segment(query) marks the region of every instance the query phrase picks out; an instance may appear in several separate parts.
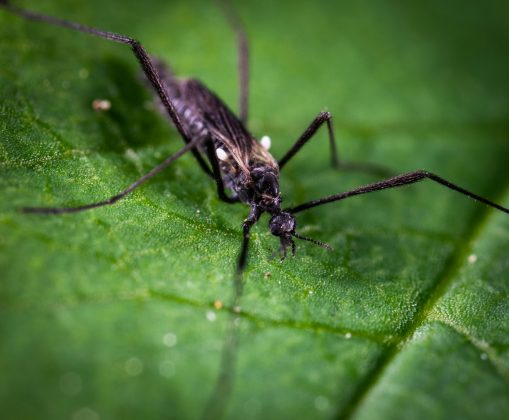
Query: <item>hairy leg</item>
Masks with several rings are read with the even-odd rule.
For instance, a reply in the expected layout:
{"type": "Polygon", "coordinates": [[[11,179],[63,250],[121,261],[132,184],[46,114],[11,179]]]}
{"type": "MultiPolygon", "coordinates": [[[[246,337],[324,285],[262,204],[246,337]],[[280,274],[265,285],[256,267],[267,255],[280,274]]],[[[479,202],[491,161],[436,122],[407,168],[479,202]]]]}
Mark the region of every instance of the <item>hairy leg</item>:
{"type": "Polygon", "coordinates": [[[395,176],[385,180],[363,186],[352,190],[304,203],[294,207],[285,209],[284,211],[294,214],[308,209],[329,203],[342,200],[354,196],[402,186],[415,183],[425,179],[429,179],[450,189],[458,192],[480,202],[509,214],[509,209],[501,206],[489,200],[452,183],[445,179],[425,170],[418,170],[413,172],[395,176]]]}

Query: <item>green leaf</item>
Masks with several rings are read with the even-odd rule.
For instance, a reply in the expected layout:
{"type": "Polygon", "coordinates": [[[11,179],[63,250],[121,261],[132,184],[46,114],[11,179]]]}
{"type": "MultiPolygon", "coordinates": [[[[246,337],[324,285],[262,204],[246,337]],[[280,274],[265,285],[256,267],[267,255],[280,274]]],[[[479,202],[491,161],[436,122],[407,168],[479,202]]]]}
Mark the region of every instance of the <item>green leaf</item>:
{"type": "MultiPolygon", "coordinates": [[[[281,263],[271,257],[279,243],[267,230],[265,217],[255,229],[239,307],[234,307],[233,272],[241,241],[241,224],[249,209],[243,205],[228,206],[217,199],[214,186],[188,155],[115,206],[59,217],[19,214],[18,207],[77,205],[103,199],[117,192],[183,145],[164,117],[153,111],[151,95],[140,80],[138,65],[127,47],[59,28],[23,20],[0,10],[0,344],[0,408],[5,418],[197,418],[223,415],[227,418],[501,418],[509,416],[509,218],[431,182],[354,198],[298,214],[300,232],[333,245],[333,252],[299,241],[297,256],[281,263]],[[98,113],[90,105],[97,98],[111,100],[111,111],[98,113]]],[[[281,157],[319,111],[331,110],[343,159],[384,164],[399,172],[424,168],[508,207],[509,203],[509,82],[509,7],[502,1],[472,2],[275,2],[265,0],[235,5],[246,24],[252,46],[251,129],[256,136],[271,135],[275,157],[281,157]]],[[[44,2],[12,0],[23,7],[139,38],[151,54],[169,61],[179,75],[199,78],[237,109],[235,38],[216,6],[199,2],[132,1],[44,2]]],[[[374,181],[373,175],[331,170],[325,129],[281,173],[285,203],[292,205],[374,181]]]]}

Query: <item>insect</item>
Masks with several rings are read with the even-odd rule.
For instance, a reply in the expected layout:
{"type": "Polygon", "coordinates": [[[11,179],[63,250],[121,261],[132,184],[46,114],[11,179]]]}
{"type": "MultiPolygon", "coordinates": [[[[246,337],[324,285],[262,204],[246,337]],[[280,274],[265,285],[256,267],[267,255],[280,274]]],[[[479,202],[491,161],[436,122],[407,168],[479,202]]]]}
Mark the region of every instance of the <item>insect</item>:
{"type": "MultiPolygon", "coordinates": [[[[280,240],[281,259],[285,258],[289,249],[293,255],[296,251],[295,239],[305,240],[325,248],[331,248],[321,241],[300,235],[297,231],[296,214],[306,210],[359,195],[402,186],[428,179],[508,214],[508,209],[452,183],[436,174],[421,170],[405,173],[347,191],[300,204],[289,208],[282,208],[279,181],[280,172],[295,155],[314,135],[322,125],[327,124],[333,166],[342,165],[338,158],[331,114],[327,112],[319,113],[283,157],[277,161],[268,151],[268,141],[265,137],[260,142],[247,130],[248,104],[248,52],[247,39],[238,20],[231,10],[226,9],[227,16],[236,33],[239,53],[240,95],[240,114],[238,118],[220,99],[197,79],[179,79],[161,62],[153,59],[139,42],[131,37],[96,29],[76,23],[36,13],[14,6],[7,0],[0,0],[0,4],[5,10],[27,19],[51,24],[96,36],[112,41],[128,45],[138,61],[147,81],[155,91],[163,109],[168,115],[185,143],[185,146],[119,193],[105,200],[76,207],[28,207],[21,209],[27,213],[58,214],[79,212],[113,204],[120,200],[188,152],[192,153],[204,173],[215,181],[218,197],[226,203],[244,203],[251,209],[242,224],[242,242],[236,269],[237,274],[241,274],[246,267],[251,228],[264,212],[270,214],[269,231],[280,240]]],[[[375,165],[358,165],[358,169],[375,170],[375,165]]]]}

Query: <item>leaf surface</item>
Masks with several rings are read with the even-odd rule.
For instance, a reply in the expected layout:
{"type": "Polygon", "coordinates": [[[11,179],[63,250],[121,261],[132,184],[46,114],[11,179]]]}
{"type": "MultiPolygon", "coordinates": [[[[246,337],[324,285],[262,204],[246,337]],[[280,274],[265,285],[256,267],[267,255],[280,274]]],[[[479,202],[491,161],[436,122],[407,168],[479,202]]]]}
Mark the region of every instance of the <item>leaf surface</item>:
{"type": "MultiPolygon", "coordinates": [[[[355,198],[298,214],[299,232],[332,244],[333,253],[300,241],[296,258],[270,259],[278,244],[267,229],[264,217],[255,229],[239,308],[232,307],[232,278],[241,239],[241,224],[249,208],[218,201],[214,186],[188,155],[115,206],[58,217],[19,214],[18,207],[78,205],[112,196],[183,145],[164,117],[156,112],[128,47],[49,26],[21,20],[0,10],[0,335],[0,408],[10,418],[194,418],[220,414],[227,418],[509,418],[509,218],[430,182],[355,198]],[[110,99],[112,110],[98,114],[90,107],[93,99],[110,99]]],[[[281,157],[320,110],[332,111],[342,159],[382,163],[399,173],[424,168],[509,207],[509,105],[508,6],[497,0],[486,1],[481,14],[475,2],[284,2],[264,1],[235,5],[246,25],[252,45],[251,129],[256,136],[271,135],[275,157],[281,157]]],[[[199,77],[236,110],[237,99],[235,39],[214,4],[153,0],[142,2],[40,2],[20,0],[17,5],[139,38],[150,53],[171,63],[178,75],[199,77]]],[[[323,129],[281,173],[285,203],[292,205],[375,181],[373,175],[330,170],[326,134],[323,129]]]]}

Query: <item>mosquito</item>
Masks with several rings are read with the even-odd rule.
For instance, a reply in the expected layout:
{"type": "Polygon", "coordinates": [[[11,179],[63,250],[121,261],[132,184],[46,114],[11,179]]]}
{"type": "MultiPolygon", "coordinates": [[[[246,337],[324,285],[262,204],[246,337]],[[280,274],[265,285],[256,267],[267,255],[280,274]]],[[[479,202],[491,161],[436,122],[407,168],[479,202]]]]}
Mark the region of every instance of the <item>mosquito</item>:
{"type": "Polygon", "coordinates": [[[278,176],[286,165],[314,135],[323,124],[327,125],[332,165],[336,167],[348,167],[375,172],[381,168],[369,164],[349,165],[339,161],[333,127],[332,118],[330,112],[320,112],[282,158],[276,159],[268,152],[269,140],[265,137],[259,141],[247,130],[248,110],[248,78],[249,74],[247,37],[238,19],[231,9],[226,9],[226,15],[235,32],[237,40],[240,93],[239,106],[240,110],[238,118],[220,98],[197,79],[178,79],[164,63],[151,57],[139,41],[128,36],[100,30],[77,23],[29,11],[13,5],[7,0],[0,0],[0,6],[12,13],[29,20],[47,23],[96,36],[115,42],[128,45],[139,63],[147,81],[155,91],[162,109],[167,113],[185,143],[183,147],[119,193],[101,201],[74,207],[26,207],[21,210],[26,213],[53,214],[74,213],[114,204],[166,168],[186,153],[191,152],[204,173],[215,181],[219,199],[227,203],[243,203],[250,207],[250,212],[242,224],[242,242],[236,265],[236,273],[240,276],[246,267],[251,229],[258,221],[263,213],[270,214],[269,231],[280,240],[281,259],[285,258],[289,249],[294,256],[297,248],[294,239],[304,240],[330,250],[330,246],[316,239],[306,237],[298,233],[295,215],[303,211],[359,195],[411,184],[427,179],[508,214],[508,209],[457,185],[431,172],[419,170],[394,176],[344,192],[309,201],[293,207],[283,208],[278,176]]]}

